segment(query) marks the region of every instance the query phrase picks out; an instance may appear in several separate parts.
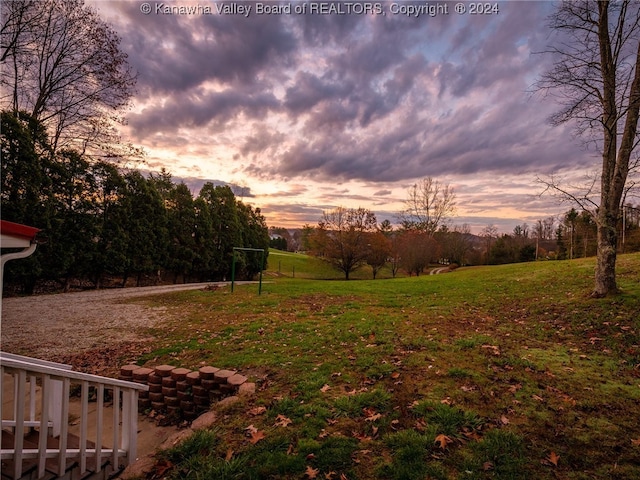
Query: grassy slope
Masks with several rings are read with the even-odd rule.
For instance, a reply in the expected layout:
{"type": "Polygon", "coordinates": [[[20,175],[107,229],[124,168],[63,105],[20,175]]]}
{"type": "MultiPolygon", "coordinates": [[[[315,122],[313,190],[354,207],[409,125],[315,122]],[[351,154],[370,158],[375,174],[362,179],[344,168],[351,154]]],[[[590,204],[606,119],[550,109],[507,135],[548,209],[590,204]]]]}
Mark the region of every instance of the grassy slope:
{"type": "MultiPolygon", "coordinates": [[[[175,478],[305,478],[317,471],[318,478],[501,478],[632,479],[640,477],[640,254],[620,256],[618,273],[623,295],[597,300],[587,298],[592,284],[594,259],[462,269],[445,275],[370,281],[322,281],[270,276],[259,297],[254,286],[237,287],[236,292],[182,292],[152,300],[180,313],[180,322],[165,330],[152,332],[157,338],[157,349],[141,361],[156,364],[163,362],[193,368],[205,364],[237,369],[259,381],[258,395],[221,412],[225,420],[218,429],[170,453],[175,478]],[[266,437],[253,445],[244,429],[252,424],[266,437]],[[255,416],[256,406],[267,409],[255,416]]],[[[301,256],[295,256],[297,273],[323,277],[301,256]]]]}

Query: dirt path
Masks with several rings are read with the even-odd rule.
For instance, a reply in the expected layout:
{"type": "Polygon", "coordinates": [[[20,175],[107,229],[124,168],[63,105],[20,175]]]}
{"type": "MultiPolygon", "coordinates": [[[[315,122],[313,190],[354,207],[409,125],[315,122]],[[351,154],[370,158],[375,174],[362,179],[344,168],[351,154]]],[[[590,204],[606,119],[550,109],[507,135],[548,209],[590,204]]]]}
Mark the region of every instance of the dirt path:
{"type": "Polygon", "coordinates": [[[207,283],[160,286],[77,292],[62,294],[7,298],[2,300],[1,333],[1,347],[4,351],[72,364],[78,369],[93,373],[110,374],[120,358],[113,358],[123,354],[133,356],[143,353],[150,339],[143,334],[146,328],[159,325],[171,316],[164,308],[151,308],[143,302],[131,302],[131,299],[182,290],[201,289],[214,284],[207,283]]]}

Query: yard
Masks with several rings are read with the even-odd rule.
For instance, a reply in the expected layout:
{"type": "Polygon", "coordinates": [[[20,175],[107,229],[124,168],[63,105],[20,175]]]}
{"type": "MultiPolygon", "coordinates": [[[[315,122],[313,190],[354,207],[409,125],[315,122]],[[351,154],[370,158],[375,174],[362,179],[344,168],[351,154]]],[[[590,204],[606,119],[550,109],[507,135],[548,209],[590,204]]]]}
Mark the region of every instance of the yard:
{"type": "MultiPolygon", "coordinates": [[[[590,299],[594,259],[461,269],[444,275],[378,280],[339,281],[291,278],[277,261],[259,296],[255,285],[218,290],[192,290],[128,300],[122,302],[159,314],[158,320],[145,325],[134,324],[135,341],[121,345],[111,344],[108,357],[115,366],[133,360],[151,366],[166,363],[195,369],[204,364],[239,370],[258,384],[257,395],[217,410],[221,420],[215,429],[202,432],[159,458],[156,475],[168,478],[477,479],[493,478],[640,479],[640,257],[637,253],[619,258],[619,282],[624,294],[604,299],[590,299]]],[[[107,363],[104,356],[90,354],[106,347],[98,345],[72,354],[90,369],[92,358],[107,363]]]]}

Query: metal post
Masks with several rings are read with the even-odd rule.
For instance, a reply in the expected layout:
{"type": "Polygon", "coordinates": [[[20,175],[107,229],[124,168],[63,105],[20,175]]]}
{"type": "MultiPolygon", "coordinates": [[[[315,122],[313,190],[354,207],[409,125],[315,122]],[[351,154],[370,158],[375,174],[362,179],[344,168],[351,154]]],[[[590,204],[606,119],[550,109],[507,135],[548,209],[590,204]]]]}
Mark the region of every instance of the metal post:
{"type": "Polygon", "coordinates": [[[232,277],[231,286],[231,292],[235,291],[234,290],[235,274],[235,267],[236,259],[235,254],[236,250],[251,251],[256,252],[260,251],[262,254],[260,269],[259,291],[259,295],[261,294],[262,280],[262,274],[264,266],[264,261],[265,249],[250,248],[238,247],[233,247],[232,267],[232,271],[231,273],[232,277]]]}
{"type": "Polygon", "coordinates": [[[235,274],[235,264],[236,260],[235,257],[236,249],[234,246],[233,251],[232,263],[231,282],[231,290],[232,294],[234,290],[235,274]]]}
{"type": "Polygon", "coordinates": [[[262,283],[263,272],[264,266],[264,248],[262,251],[260,268],[259,285],[259,295],[261,295],[262,283]]]}

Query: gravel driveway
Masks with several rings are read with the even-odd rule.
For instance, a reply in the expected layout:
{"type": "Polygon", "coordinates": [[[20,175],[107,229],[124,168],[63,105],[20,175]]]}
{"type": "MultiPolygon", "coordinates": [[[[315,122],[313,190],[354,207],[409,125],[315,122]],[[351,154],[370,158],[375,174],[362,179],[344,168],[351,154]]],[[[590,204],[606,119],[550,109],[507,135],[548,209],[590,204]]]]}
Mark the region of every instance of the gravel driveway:
{"type": "Polygon", "coordinates": [[[2,300],[1,333],[1,347],[3,351],[72,364],[78,369],[93,373],[112,374],[118,360],[118,353],[124,351],[133,355],[143,352],[150,338],[144,336],[144,329],[158,325],[167,319],[169,314],[165,308],[151,308],[143,302],[130,302],[129,299],[182,290],[203,289],[212,283],[198,283],[148,287],[100,290],[38,296],[6,298],[2,300]]]}

